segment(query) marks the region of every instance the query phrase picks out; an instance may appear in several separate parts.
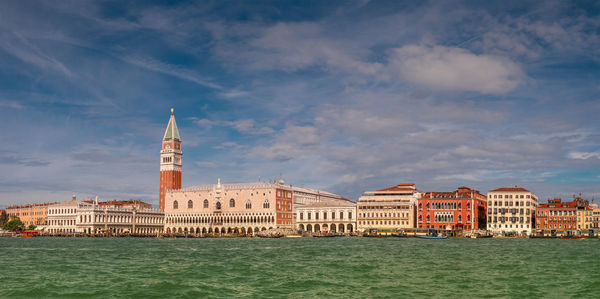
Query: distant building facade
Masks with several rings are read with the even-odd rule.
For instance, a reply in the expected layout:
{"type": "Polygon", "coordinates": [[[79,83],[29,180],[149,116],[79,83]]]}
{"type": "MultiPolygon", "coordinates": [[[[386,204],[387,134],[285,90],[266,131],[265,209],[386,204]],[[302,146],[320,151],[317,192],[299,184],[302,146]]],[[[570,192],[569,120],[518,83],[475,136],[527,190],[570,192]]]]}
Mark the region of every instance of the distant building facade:
{"type": "Polygon", "coordinates": [[[122,234],[155,235],[162,232],[164,225],[164,213],[154,209],[148,208],[148,204],[140,201],[130,202],[130,204],[121,205],[114,202],[79,201],[74,198],[73,200],[50,205],[48,208],[48,225],[45,231],[50,234],[76,234],[107,235],[122,234]]]}
{"type": "Polygon", "coordinates": [[[504,187],[488,191],[487,197],[488,203],[488,214],[487,229],[495,234],[511,233],[515,233],[519,234],[524,233],[530,235],[535,225],[535,212],[538,206],[538,197],[532,192],[524,188],[518,187],[504,187]]]}
{"type": "Polygon", "coordinates": [[[74,195],[72,200],[48,205],[48,224],[46,227],[46,232],[53,234],[72,234],[77,232],[77,212],[81,206],[88,205],[90,204],[76,200],[74,195]]]}
{"type": "Polygon", "coordinates": [[[578,230],[585,231],[591,231],[595,232],[600,228],[598,225],[600,213],[600,208],[599,210],[598,205],[592,202],[583,208],[578,209],[577,214],[577,226],[578,230]]]}
{"type": "Polygon", "coordinates": [[[384,231],[397,229],[412,228],[416,227],[416,203],[423,193],[417,189],[414,184],[400,184],[395,186],[374,191],[366,191],[359,199],[357,203],[357,227],[358,231],[363,231],[373,229],[384,231]]]}
{"type": "Polygon", "coordinates": [[[356,203],[349,201],[336,200],[334,201],[327,201],[315,202],[296,207],[296,228],[303,231],[314,232],[347,233],[356,231],[356,203]]]}
{"type": "Polygon", "coordinates": [[[314,203],[323,202],[336,201],[353,202],[339,195],[324,191],[315,189],[308,188],[303,186],[301,187],[295,187],[296,186],[292,187],[292,191],[293,189],[294,206],[298,207],[314,203]]]}
{"type": "Polygon", "coordinates": [[[426,228],[446,230],[461,230],[486,229],[486,213],[487,203],[486,196],[480,193],[479,191],[462,186],[451,192],[428,192],[418,199],[417,224],[417,228],[426,228]]]}
{"type": "Polygon", "coordinates": [[[543,230],[568,231],[574,231],[578,230],[577,220],[578,210],[583,211],[587,210],[588,205],[581,199],[577,199],[570,202],[563,202],[559,197],[554,199],[550,199],[547,203],[541,203],[536,211],[536,229],[543,230]],[[581,209],[577,208],[581,205],[581,209]]]}
{"type": "Polygon", "coordinates": [[[272,183],[262,182],[231,184],[221,184],[220,179],[217,184],[196,186],[177,190],[168,190],[166,194],[165,217],[165,233],[208,234],[248,234],[273,228],[293,228],[292,208],[293,204],[293,192],[292,188],[281,183],[272,183]]]}
{"type": "Polygon", "coordinates": [[[11,206],[6,209],[6,212],[10,219],[11,218],[17,217],[24,223],[25,227],[32,225],[38,226],[42,226],[47,224],[47,211],[49,203],[42,203],[40,204],[33,204],[17,206],[11,206]]]}

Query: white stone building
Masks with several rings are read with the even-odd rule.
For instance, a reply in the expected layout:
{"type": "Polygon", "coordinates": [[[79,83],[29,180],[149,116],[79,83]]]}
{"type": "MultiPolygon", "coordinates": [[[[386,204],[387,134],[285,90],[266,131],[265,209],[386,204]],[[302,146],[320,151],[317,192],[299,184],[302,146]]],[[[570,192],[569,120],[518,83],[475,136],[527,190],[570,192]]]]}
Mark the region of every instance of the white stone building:
{"type": "Polygon", "coordinates": [[[294,207],[298,207],[309,204],[320,202],[338,201],[351,202],[347,199],[339,195],[324,191],[320,190],[313,189],[302,186],[303,187],[292,187],[293,191],[294,203],[294,207]]]}
{"type": "Polygon", "coordinates": [[[112,205],[104,205],[95,201],[78,201],[73,196],[73,200],[59,203],[48,206],[48,225],[45,231],[50,234],[123,234],[125,233],[143,235],[155,235],[162,232],[164,225],[164,213],[154,209],[149,209],[145,208],[139,209],[135,207],[125,208],[112,205]]]}
{"type": "Polygon", "coordinates": [[[54,204],[48,206],[48,223],[46,227],[46,232],[53,234],[71,234],[77,232],[77,212],[81,206],[87,205],[87,204],[77,200],[74,195],[72,200],[58,203],[54,204]]]}
{"type": "Polygon", "coordinates": [[[316,232],[349,233],[356,231],[356,203],[344,200],[336,200],[334,201],[326,201],[316,202],[296,207],[296,228],[303,231],[316,232]]]}
{"type": "Polygon", "coordinates": [[[532,192],[526,189],[514,186],[516,187],[504,187],[488,191],[487,198],[488,203],[487,224],[487,229],[494,234],[498,234],[513,233],[520,234],[524,233],[530,235],[534,226],[535,212],[538,205],[538,197],[532,192]]]}

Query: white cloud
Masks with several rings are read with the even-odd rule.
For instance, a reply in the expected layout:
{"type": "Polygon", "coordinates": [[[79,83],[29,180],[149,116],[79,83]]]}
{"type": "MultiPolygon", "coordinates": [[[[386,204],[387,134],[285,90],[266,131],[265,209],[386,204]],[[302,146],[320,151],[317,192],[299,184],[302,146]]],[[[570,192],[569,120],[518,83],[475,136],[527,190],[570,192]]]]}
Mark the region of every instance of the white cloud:
{"type": "Polygon", "coordinates": [[[438,46],[431,47],[415,45],[408,45],[403,47],[395,49],[390,52],[390,73],[415,84],[436,90],[451,91],[474,91],[482,93],[502,94],[513,90],[525,80],[525,74],[518,64],[508,59],[496,56],[486,55],[477,55],[465,49],[452,47],[438,46]]]}
{"type": "Polygon", "coordinates": [[[165,63],[149,57],[135,56],[128,56],[120,58],[124,61],[137,66],[153,71],[165,74],[182,79],[192,82],[202,86],[211,88],[216,89],[223,89],[220,85],[209,81],[201,77],[193,71],[189,70],[177,65],[165,63]]]}
{"type": "Polygon", "coordinates": [[[570,152],[567,156],[571,159],[586,160],[592,158],[600,159],[600,152],[570,152]]]}

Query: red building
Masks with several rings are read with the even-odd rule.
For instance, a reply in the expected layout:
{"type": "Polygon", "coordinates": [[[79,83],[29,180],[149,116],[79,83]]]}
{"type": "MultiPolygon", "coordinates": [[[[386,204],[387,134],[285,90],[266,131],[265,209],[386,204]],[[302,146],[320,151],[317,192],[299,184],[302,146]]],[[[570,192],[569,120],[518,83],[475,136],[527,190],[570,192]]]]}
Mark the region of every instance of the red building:
{"type": "Polygon", "coordinates": [[[564,231],[577,230],[577,210],[586,210],[589,206],[589,202],[580,198],[576,198],[570,202],[564,202],[559,198],[548,200],[548,203],[542,203],[536,210],[536,228],[542,230],[559,230],[564,231]]]}
{"type": "Polygon", "coordinates": [[[163,139],[162,144],[160,170],[159,204],[159,210],[164,212],[165,206],[165,194],[166,190],[176,190],[181,189],[182,154],[181,147],[181,142],[178,129],[175,120],[173,109],[171,109],[171,115],[163,139]]]}
{"type": "Polygon", "coordinates": [[[481,194],[479,191],[462,186],[455,191],[449,192],[426,192],[418,201],[418,214],[417,228],[451,229],[453,230],[458,229],[470,230],[475,229],[486,229],[486,215],[487,203],[486,196],[481,194]]]}

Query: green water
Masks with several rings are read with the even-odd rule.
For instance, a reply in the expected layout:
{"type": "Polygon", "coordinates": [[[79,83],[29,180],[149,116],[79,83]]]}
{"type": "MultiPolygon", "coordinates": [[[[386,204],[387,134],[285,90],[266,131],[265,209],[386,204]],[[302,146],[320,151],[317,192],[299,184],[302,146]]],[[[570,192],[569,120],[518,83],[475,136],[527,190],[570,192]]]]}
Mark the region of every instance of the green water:
{"type": "Polygon", "coordinates": [[[0,296],[9,298],[20,297],[94,297],[98,298],[119,297],[163,298],[168,297],[297,297],[452,297],[600,297],[600,240],[514,239],[465,239],[433,240],[390,238],[217,239],[53,238],[0,238],[0,296]]]}

